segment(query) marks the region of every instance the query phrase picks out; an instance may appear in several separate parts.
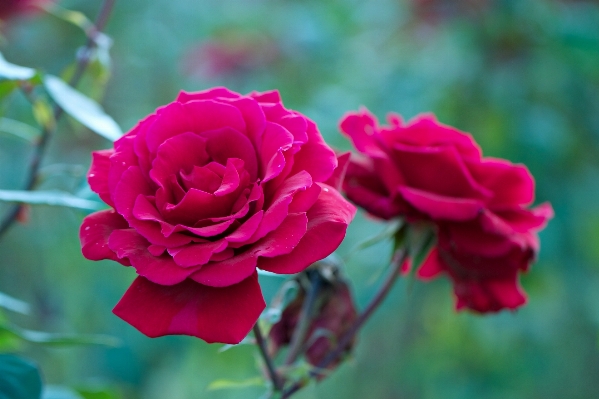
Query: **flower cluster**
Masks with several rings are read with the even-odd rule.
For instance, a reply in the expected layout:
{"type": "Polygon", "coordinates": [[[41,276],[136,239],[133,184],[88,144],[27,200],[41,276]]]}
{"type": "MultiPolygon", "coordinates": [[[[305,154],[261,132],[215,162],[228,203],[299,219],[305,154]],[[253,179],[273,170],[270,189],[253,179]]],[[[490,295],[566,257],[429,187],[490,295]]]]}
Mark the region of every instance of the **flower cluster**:
{"type": "MultiPolygon", "coordinates": [[[[534,194],[534,181],[526,167],[498,159],[484,158],[471,136],[436,121],[433,115],[423,115],[406,124],[397,115],[390,115],[389,126],[380,126],[367,109],[344,116],[339,128],[349,137],[360,154],[350,159],[349,153],[338,157],[324,142],[315,124],[302,114],[285,108],[277,91],[241,95],[222,87],[195,93],[182,92],[174,102],[158,109],[116,142],[113,149],[94,152],[88,179],[92,189],[112,208],[86,216],[80,231],[83,255],[92,260],[110,259],[134,268],[138,275],[113,312],[151,338],[174,333],[195,336],[209,342],[238,343],[246,336],[266,306],[258,283],[257,269],[280,274],[296,274],[332,253],[341,243],[356,210],[338,191],[342,187],[349,199],[373,215],[386,220],[402,216],[408,223],[425,221],[435,227],[437,243],[416,273],[425,280],[444,272],[452,279],[458,309],[467,308],[481,312],[515,309],[527,301],[518,281],[520,272],[527,271],[539,248],[537,233],[553,215],[549,203],[530,209],[534,194]]],[[[324,329],[338,337],[357,316],[348,288],[344,285],[333,286],[312,323],[307,340],[315,330],[324,329]]],[[[276,348],[287,345],[297,323],[301,297],[284,312],[282,321],[273,327],[271,340],[276,348]]],[[[332,347],[325,338],[307,344],[306,357],[316,365],[332,347]]]]}

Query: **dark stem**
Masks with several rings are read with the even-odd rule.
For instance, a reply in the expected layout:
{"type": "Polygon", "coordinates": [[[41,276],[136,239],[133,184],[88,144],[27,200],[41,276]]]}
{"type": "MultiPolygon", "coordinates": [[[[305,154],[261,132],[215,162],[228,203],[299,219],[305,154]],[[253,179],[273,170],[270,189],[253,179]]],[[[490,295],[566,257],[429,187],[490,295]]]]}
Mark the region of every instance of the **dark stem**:
{"type": "MultiPolygon", "coordinates": [[[[314,370],[309,373],[312,378],[322,374],[325,369],[342,355],[358,331],[380,305],[386,297],[400,274],[401,267],[407,257],[407,251],[404,249],[400,249],[396,253],[393,259],[390,272],[386,279],[381,287],[364,310],[347,331],[341,336],[336,345],[321,362],[316,365],[314,370]]],[[[289,398],[293,394],[301,389],[307,383],[306,379],[295,383],[282,392],[281,399],[289,398]]]]}
{"type": "Polygon", "coordinates": [[[261,331],[257,322],[254,326],[253,330],[257,345],[259,347],[260,353],[266,365],[268,372],[269,376],[271,380],[275,391],[280,391],[282,388],[282,384],[275,367],[272,359],[267,352],[266,343],[261,331]]]}
{"type": "MultiPolygon", "coordinates": [[[[87,42],[78,60],[75,72],[69,82],[71,86],[76,87],[83,75],[90,61],[93,50],[97,44],[95,39],[104,28],[108,20],[115,1],[116,0],[105,0],[94,25],[94,31],[88,38],[87,42]]],[[[54,121],[53,126],[42,126],[41,135],[37,144],[34,148],[34,152],[30,163],[26,180],[23,190],[32,190],[36,184],[39,170],[44,155],[51,137],[53,136],[56,125],[63,114],[63,111],[56,103],[53,109],[54,121]]],[[[0,237],[2,237],[15,221],[19,215],[22,205],[16,203],[8,212],[0,224],[0,237]]]]}
{"type": "Polygon", "coordinates": [[[304,340],[312,319],[314,304],[321,286],[321,279],[319,274],[316,270],[308,273],[309,278],[311,283],[306,298],[303,302],[298,321],[297,326],[293,334],[288,353],[284,363],[286,365],[292,364],[300,354],[304,344],[304,340]]]}

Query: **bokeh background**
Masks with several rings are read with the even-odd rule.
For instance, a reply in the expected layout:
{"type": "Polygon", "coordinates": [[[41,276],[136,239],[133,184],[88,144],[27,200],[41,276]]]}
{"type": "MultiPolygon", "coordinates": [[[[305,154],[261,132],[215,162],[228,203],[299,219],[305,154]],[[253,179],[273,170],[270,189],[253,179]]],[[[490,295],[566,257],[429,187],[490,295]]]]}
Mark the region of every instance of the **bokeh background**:
{"type": "MultiPolygon", "coordinates": [[[[537,180],[537,202],[551,201],[557,214],[541,234],[542,248],[538,262],[521,281],[529,295],[529,304],[517,311],[484,316],[454,312],[450,284],[444,277],[430,283],[401,281],[361,334],[353,357],[327,379],[302,391],[296,398],[530,399],[599,398],[599,3],[595,1],[537,0],[219,0],[118,0],[106,32],[112,39],[112,73],[101,101],[125,132],[157,107],[173,100],[179,90],[199,90],[222,84],[241,92],[279,89],[287,107],[298,110],[316,121],[329,145],[349,150],[349,143],[338,133],[337,122],[344,112],[366,106],[383,120],[389,110],[410,118],[422,112],[434,112],[442,122],[472,133],[486,154],[527,164],[537,180]]],[[[219,353],[220,345],[210,345],[189,337],[147,338],[112,314],[111,310],[134,277],[134,271],[109,261],[91,262],[81,256],[77,230],[84,214],[66,208],[31,207],[27,222],[17,224],[0,242],[0,291],[31,303],[34,313],[29,316],[10,315],[11,320],[24,327],[49,331],[110,334],[123,339],[119,348],[94,347],[54,348],[23,346],[20,352],[39,363],[48,384],[105,391],[103,398],[185,399],[190,398],[258,398],[265,388],[206,390],[211,381],[224,378],[243,381],[259,375],[255,350],[248,344],[219,353]]],[[[68,68],[86,37],[75,27],[46,13],[11,20],[3,26],[2,52],[9,61],[59,75],[68,68]]],[[[110,147],[110,143],[69,119],[63,119],[46,157],[41,187],[81,192],[92,150],[110,147]]],[[[356,243],[383,230],[386,226],[359,213],[338,253],[347,258],[347,269],[360,307],[373,293],[389,259],[391,245],[385,242],[353,254],[356,243]]],[[[31,148],[27,143],[0,133],[0,189],[21,188],[31,148]]],[[[28,105],[17,95],[2,104],[1,113],[36,126],[28,105]]],[[[94,18],[101,1],[65,0],[58,3],[94,18]]],[[[280,280],[264,277],[264,293],[271,297],[280,280]]],[[[82,86],[82,90],[100,99],[101,91],[82,86]]]]}

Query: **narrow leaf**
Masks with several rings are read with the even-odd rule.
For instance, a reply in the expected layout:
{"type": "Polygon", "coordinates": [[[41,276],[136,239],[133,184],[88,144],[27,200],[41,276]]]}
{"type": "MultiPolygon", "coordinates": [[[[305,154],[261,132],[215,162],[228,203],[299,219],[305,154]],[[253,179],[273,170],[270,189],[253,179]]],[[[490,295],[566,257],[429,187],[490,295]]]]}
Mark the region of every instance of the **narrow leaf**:
{"type": "Polygon", "coordinates": [[[261,377],[256,377],[240,381],[236,381],[223,379],[216,380],[208,385],[207,390],[232,389],[237,389],[244,388],[252,386],[264,386],[266,381],[261,377]]]}
{"type": "Polygon", "coordinates": [[[28,314],[30,309],[29,305],[25,302],[10,296],[1,292],[0,293],[0,307],[16,312],[23,314],[28,314]]]}
{"type": "Polygon", "coordinates": [[[51,75],[47,75],[44,80],[44,84],[48,92],[56,102],[64,111],[94,132],[112,141],[116,140],[122,136],[122,131],[113,119],[104,112],[100,105],[73,88],[60,79],[51,75]]]}
{"type": "Polygon", "coordinates": [[[24,329],[11,324],[6,323],[0,326],[0,331],[8,332],[21,339],[27,342],[46,345],[57,346],[88,345],[97,345],[113,347],[117,347],[121,344],[120,340],[112,336],[97,334],[78,334],[52,333],[36,331],[24,329]]]}
{"type": "Polygon", "coordinates": [[[33,143],[36,141],[39,136],[39,130],[25,123],[15,120],[7,118],[1,117],[0,120],[0,132],[9,134],[27,141],[33,143]]]}
{"type": "Polygon", "coordinates": [[[31,204],[40,205],[61,206],[94,211],[101,209],[104,206],[98,202],[88,200],[77,197],[65,192],[59,191],[29,191],[7,190],[0,190],[0,201],[24,203],[31,204]]]}
{"type": "Polygon", "coordinates": [[[16,65],[8,62],[0,52],[0,79],[17,80],[26,80],[30,79],[34,77],[36,73],[35,69],[30,68],[16,65]]]}

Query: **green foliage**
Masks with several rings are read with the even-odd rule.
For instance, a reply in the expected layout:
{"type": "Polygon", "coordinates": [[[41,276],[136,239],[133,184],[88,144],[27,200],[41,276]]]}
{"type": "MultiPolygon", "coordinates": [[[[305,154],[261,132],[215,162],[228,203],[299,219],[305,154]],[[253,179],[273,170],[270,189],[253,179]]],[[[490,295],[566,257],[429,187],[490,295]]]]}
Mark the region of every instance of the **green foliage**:
{"type": "Polygon", "coordinates": [[[25,359],[9,354],[0,354],[0,399],[38,399],[41,397],[42,385],[40,374],[36,365],[25,359]]]}
{"type": "Polygon", "coordinates": [[[44,85],[49,94],[65,112],[94,132],[112,141],[116,140],[122,135],[122,131],[113,119],[105,113],[101,106],[91,99],[83,95],[60,79],[51,75],[47,75],[44,79],[44,85]]]}
{"type": "Polygon", "coordinates": [[[103,208],[102,204],[98,202],[87,200],[77,197],[65,192],[53,191],[30,191],[8,190],[0,190],[0,201],[24,203],[28,204],[37,205],[62,206],[79,209],[96,211],[103,208]]]}
{"type": "Polygon", "coordinates": [[[51,346],[95,345],[114,347],[118,347],[121,342],[117,338],[105,335],[89,335],[75,334],[55,333],[27,330],[6,322],[0,322],[0,337],[4,334],[8,334],[26,342],[51,346]]]}
{"type": "Polygon", "coordinates": [[[233,389],[240,389],[249,387],[254,386],[265,386],[265,381],[263,377],[255,377],[240,381],[236,381],[225,379],[220,379],[214,381],[208,385],[207,390],[212,391],[210,390],[233,389]]]}
{"type": "Polygon", "coordinates": [[[8,62],[0,52],[0,79],[17,80],[28,80],[33,78],[36,74],[35,69],[30,68],[17,65],[8,62]]]}

